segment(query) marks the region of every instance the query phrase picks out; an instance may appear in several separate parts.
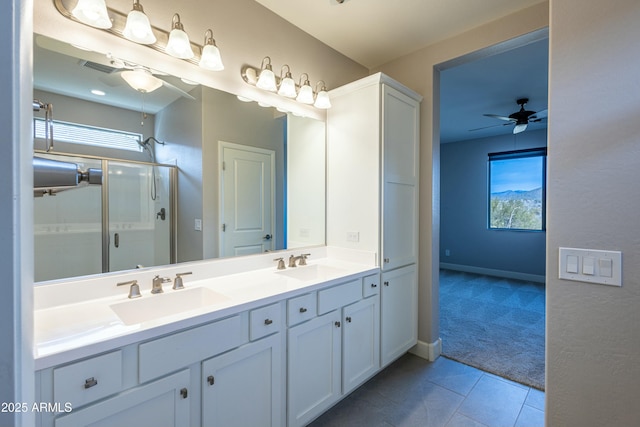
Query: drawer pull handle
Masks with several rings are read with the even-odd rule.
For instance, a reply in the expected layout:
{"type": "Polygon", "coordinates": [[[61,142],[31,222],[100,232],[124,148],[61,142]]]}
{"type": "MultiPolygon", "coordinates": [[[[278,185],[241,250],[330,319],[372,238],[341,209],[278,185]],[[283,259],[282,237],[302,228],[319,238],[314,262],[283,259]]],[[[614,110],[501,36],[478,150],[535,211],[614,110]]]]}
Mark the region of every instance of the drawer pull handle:
{"type": "Polygon", "coordinates": [[[339,328],[340,326],[341,328],[341,323],[340,321],[336,321],[335,324],[335,326],[339,328]]]}
{"type": "Polygon", "coordinates": [[[211,375],[207,377],[207,381],[209,385],[214,385],[215,381],[215,379],[213,375],[211,375]]]}
{"type": "Polygon", "coordinates": [[[187,388],[183,388],[180,390],[180,394],[183,399],[186,399],[188,396],[188,392],[187,388]]]}
{"type": "Polygon", "coordinates": [[[349,315],[345,320],[350,323],[351,323],[352,319],[349,315]]]}
{"type": "Polygon", "coordinates": [[[84,388],[87,389],[88,389],[97,385],[98,383],[98,381],[93,377],[92,377],[85,380],[84,388]]]}
{"type": "Polygon", "coordinates": [[[308,311],[306,308],[303,307],[302,306],[299,310],[300,313],[304,313],[308,311]]]}
{"type": "Polygon", "coordinates": [[[273,320],[269,319],[265,319],[264,324],[267,325],[271,325],[273,322],[273,320]]]}
{"type": "Polygon", "coordinates": [[[387,281],[385,281],[384,284],[385,286],[389,286],[389,282],[387,281]]]}
{"type": "Polygon", "coordinates": [[[376,288],[378,285],[375,283],[371,283],[371,288],[376,288]]]}

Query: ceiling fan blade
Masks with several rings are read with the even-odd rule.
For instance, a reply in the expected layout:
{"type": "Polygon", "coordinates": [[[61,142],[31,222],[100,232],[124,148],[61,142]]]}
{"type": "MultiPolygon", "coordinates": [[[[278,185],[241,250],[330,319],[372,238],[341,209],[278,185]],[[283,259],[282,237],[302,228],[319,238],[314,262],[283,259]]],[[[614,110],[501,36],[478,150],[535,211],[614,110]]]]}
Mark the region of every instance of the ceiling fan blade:
{"type": "Polygon", "coordinates": [[[473,129],[469,129],[468,131],[476,131],[491,128],[499,126],[506,126],[512,124],[510,123],[505,123],[503,124],[499,124],[487,126],[482,127],[473,129]]]}
{"type": "Polygon", "coordinates": [[[164,87],[179,94],[184,97],[193,100],[197,99],[196,98],[181,89],[162,79],[158,79],[161,80],[164,87]]]}
{"type": "Polygon", "coordinates": [[[523,132],[527,127],[527,123],[522,123],[524,124],[518,124],[514,127],[513,132],[513,134],[517,134],[523,132]]]}
{"type": "Polygon", "coordinates": [[[546,109],[544,110],[542,110],[535,113],[528,118],[531,120],[539,120],[547,117],[548,115],[548,110],[546,109]]]}
{"type": "Polygon", "coordinates": [[[484,114],[484,116],[489,117],[495,118],[501,120],[513,122],[517,121],[516,120],[512,118],[499,115],[491,114],[484,114]]]}

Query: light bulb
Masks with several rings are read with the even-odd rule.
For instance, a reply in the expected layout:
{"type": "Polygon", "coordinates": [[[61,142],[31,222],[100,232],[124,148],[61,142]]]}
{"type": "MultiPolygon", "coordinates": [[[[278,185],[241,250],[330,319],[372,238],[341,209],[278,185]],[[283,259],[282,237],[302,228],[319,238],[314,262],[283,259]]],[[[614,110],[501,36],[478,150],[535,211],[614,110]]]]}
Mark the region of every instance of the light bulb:
{"type": "Polygon", "coordinates": [[[128,39],[137,43],[144,44],[152,44],[156,42],[156,38],[151,28],[150,22],[138,0],[133,4],[133,8],[128,14],[125,27],[123,31],[123,36],[128,39]]]}
{"type": "Polygon", "coordinates": [[[178,14],[174,14],[172,22],[172,29],[169,35],[169,39],[166,48],[166,52],[170,55],[180,59],[192,59],[195,55],[191,47],[189,38],[181,22],[178,14]]]}
{"type": "Polygon", "coordinates": [[[308,75],[305,73],[301,76],[300,81],[302,81],[302,76],[307,76],[304,82],[301,86],[296,99],[299,102],[306,104],[313,104],[314,102],[313,89],[311,88],[310,83],[308,79],[308,75]]]}
{"type": "Polygon", "coordinates": [[[216,71],[220,71],[224,69],[219,49],[218,49],[212,36],[212,30],[209,29],[205,34],[205,39],[204,46],[202,49],[201,60],[200,58],[199,66],[205,69],[216,71]]]}
{"type": "Polygon", "coordinates": [[[272,70],[271,61],[269,57],[265,57],[263,60],[263,64],[256,86],[261,89],[273,92],[277,91],[276,81],[274,72],[272,70]],[[265,60],[267,61],[265,65],[265,60]]]}
{"type": "Polygon", "coordinates": [[[72,11],[72,15],[81,22],[94,27],[104,29],[108,29],[112,27],[113,23],[109,17],[106,5],[105,0],[79,0],[76,6],[72,11]]]}

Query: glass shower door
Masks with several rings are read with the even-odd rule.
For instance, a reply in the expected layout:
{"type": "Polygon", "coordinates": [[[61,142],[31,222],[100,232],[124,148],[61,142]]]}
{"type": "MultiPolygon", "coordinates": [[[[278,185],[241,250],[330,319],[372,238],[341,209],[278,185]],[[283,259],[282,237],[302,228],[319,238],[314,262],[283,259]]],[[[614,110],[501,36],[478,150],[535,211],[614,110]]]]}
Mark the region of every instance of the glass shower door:
{"type": "Polygon", "coordinates": [[[170,167],[109,161],[108,170],[108,203],[104,204],[108,207],[108,259],[109,271],[114,271],[169,264],[171,260],[171,244],[172,201],[170,197],[170,167]]]}

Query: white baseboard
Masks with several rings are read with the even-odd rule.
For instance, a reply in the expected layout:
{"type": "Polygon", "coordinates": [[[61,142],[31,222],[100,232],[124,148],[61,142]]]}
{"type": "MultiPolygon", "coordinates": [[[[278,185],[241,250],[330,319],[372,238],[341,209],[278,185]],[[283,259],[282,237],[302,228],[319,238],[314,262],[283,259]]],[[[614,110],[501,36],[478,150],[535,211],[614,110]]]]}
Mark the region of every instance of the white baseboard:
{"type": "Polygon", "coordinates": [[[440,263],[439,265],[441,269],[447,269],[457,271],[473,273],[498,277],[510,278],[541,283],[545,283],[545,276],[501,270],[456,264],[444,263],[440,263]]]}
{"type": "Polygon", "coordinates": [[[409,352],[417,356],[432,362],[436,360],[440,356],[442,352],[442,341],[440,337],[433,343],[427,343],[422,341],[418,341],[416,345],[409,350],[409,352]]]}

